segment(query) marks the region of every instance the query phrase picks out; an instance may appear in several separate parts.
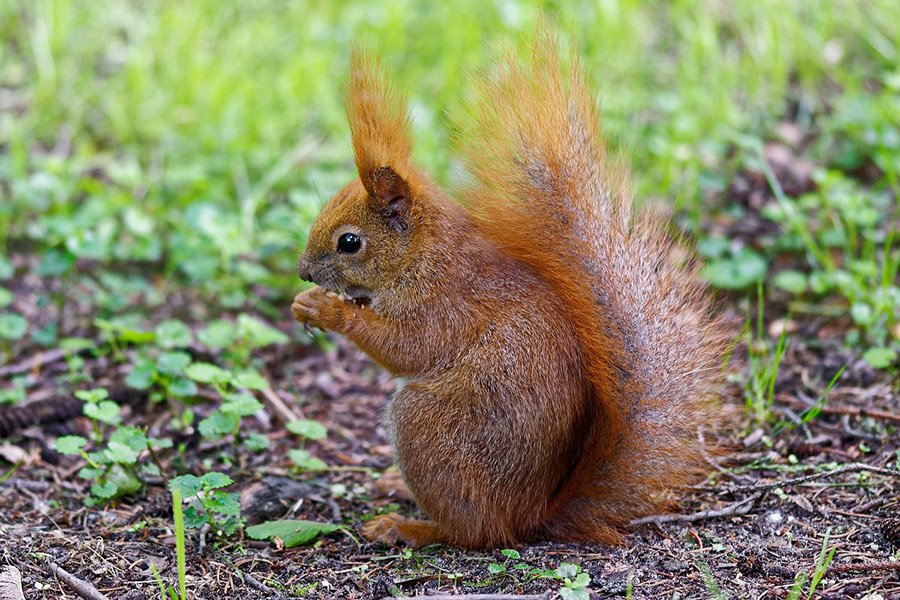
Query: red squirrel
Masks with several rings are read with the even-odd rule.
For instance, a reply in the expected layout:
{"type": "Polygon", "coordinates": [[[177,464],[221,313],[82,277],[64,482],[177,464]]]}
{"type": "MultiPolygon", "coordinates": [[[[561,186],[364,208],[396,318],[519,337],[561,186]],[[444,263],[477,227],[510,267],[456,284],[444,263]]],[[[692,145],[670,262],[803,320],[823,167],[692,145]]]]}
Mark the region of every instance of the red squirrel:
{"type": "Polygon", "coordinates": [[[458,138],[471,183],[450,195],[414,164],[407,105],[382,74],[378,61],[366,52],[353,52],[347,107],[358,177],[327,202],[312,227],[298,267],[300,277],[319,285],[295,296],[291,311],[299,322],[344,335],[391,373],[408,380],[390,401],[387,416],[396,460],[406,484],[427,518],[410,520],[394,513],[375,517],[363,527],[367,539],[413,546],[443,542],[470,548],[504,547],[535,540],[618,543],[630,520],[664,509],[674,488],[691,482],[703,469],[698,428],[710,422],[728,333],[697,273],[696,260],[651,217],[634,211],[626,172],[606,155],[594,98],[583,81],[577,62],[564,71],[554,37],[545,31],[538,34],[528,63],[510,59],[478,84],[478,99],[458,138]]]}

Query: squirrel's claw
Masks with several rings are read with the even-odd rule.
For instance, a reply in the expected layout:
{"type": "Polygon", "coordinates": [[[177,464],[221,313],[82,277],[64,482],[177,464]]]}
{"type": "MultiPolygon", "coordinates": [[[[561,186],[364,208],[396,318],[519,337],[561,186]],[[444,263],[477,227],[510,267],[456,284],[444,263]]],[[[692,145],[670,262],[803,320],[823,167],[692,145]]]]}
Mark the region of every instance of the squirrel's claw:
{"type": "Polygon", "coordinates": [[[296,320],[308,327],[315,326],[317,320],[319,316],[319,308],[321,304],[321,300],[324,295],[320,288],[312,288],[296,295],[291,306],[291,310],[296,320]]]}
{"type": "Polygon", "coordinates": [[[308,327],[313,327],[324,330],[341,332],[341,327],[345,320],[347,312],[347,303],[341,300],[338,294],[326,290],[320,287],[316,287],[300,293],[295,296],[291,309],[296,320],[308,327]]]}

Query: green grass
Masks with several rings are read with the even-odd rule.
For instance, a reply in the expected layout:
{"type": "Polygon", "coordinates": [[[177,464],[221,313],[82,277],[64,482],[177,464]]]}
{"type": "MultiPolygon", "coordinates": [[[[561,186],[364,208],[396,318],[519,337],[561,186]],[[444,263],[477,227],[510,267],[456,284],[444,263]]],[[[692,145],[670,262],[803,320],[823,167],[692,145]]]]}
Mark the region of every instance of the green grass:
{"type": "MultiPolygon", "coordinates": [[[[121,360],[116,341],[146,343],[155,325],[140,315],[184,290],[210,307],[210,313],[249,311],[274,319],[285,318],[287,299],[297,290],[294,263],[309,224],[323,202],[354,174],[342,103],[349,50],[356,39],[380,48],[387,67],[410,97],[419,161],[446,183],[455,179],[450,114],[459,114],[472,95],[471,72],[490,64],[507,46],[527,56],[529,35],[541,13],[581,57],[598,89],[609,143],[632,165],[639,198],[672,206],[679,226],[696,240],[712,285],[744,293],[765,279],[791,314],[850,319],[845,341],[877,368],[894,370],[900,348],[900,241],[896,234],[900,165],[900,4],[892,0],[863,0],[834,2],[678,0],[671,2],[562,2],[458,0],[446,3],[390,1],[230,2],[11,0],[0,5],[0,362],[9,361],[22,339],[48,347],[83,348],[86,342],[54,322],[31,323],[14,305],[17,278],[31,272],[48,285],[37,304],[90,307],[92,328],[121,360]],[[761,155],[785,118],[811,133],[811,146],[802,152],[819,166],[816,190],[797,199],[786,195],[761,155]],[[706,232],[712,220],[741,221],[748,209],[727,200],[734,174],[746,168],[763,173],[775,195],[761,213],[779,233],[741,241],[706,232]],[[13,269],[12,256],[30,256],[32,261],[13,269]]],[[[774,348],[774,364],[764,357],[751,369],[751,412],[769,414],[781,347],[760,335],[759,344],[774,348]]],[[[145,383],[167,399],[183,376],[147,370],[145,383]]],[[[141,359],[151,366],[168,346],[150,346],[141,359]]],[[[21,384],[14,383],[0,402],[21,398],[21,384]]],[[[70,378],[84,377],[75,364],[70,378]]]]}
{"type": "Polygon", "coordinates": [[[747,359],[749,376],[744,384],[746,413],[751,417],[753,425],[765,425],[772,419],[772,409],[774,402],[774,392],[778,371],[782,360],[787,349],[788,340],[786,330],[782,330],[776,342],[770,343],[768,336],[763,330],[763,303],[762,290],[760,285],[758,301],[757,328],[756,335],[748,341],[748,348],[747,359]]]}
{"type": "Polygon", "coordinates": [[[823,541],[821,550],[813,567],[813,571],[811,575],[803,571],[798,572],[787,596],[788,600],[799,600],[802,596],[802,589],[809,580],[809,585],[808,592],[805,597],[808,600],[812,599],[816,589],[826,573],[833,559],[836,550],[835,546],[828,550],[828,544],[832,528],[828,528],[823,537],[823,541]]]}
{"type": "MultiPolygon", "coordinates": [[[[49,272],[64,271],[71,255],[112,263],[150,262],[166,275],[214,292],[226,307],[250,303],[246,288],[249,283],[269,284],[284,295],[306,227],[322,202],[352,175],[349,143],[341,103],[349,47],[355,39],[368,39],[383,51],[387,65],[411,96],[419,160],[445,180],[452,177],[446,114],[457,112],[471,90],[468,74],[489,62],[506,43],[527,52],[525,37],[542,9],[583,57],[596,82],[611,143],[633,164],[641,197],[665,199],[697,218],[746,157],[734,139],[767,137],[783,114],[794,110],[811,117],[847,98],[853,99],[895,72],[900,8],[890,0],[822,3],[763,1],[728,3],[712,1],[569,3],[459,1],[439,4],[397,0],[385,2],[238,2],[12,1],[0,6],[0,80],[9,109],[0,115],[0,180],[9,200],[0,213],[0,243],[27,240],[45,252],[59,251],[48,260],[49,272]]],[[[141,285],[122,276],[97,284],[101,289],[141,285]]],[[[110,300],[109,313],[122,309],[110,300]]]]}
{"type": "Polygon", "coordinates": [[[160,591],[161,600],[187,600],[186,585],[186,562],[185,529],[183,513],[181,489],[175,488],[172,492],[173,519],[176,538],[176,562],[178,581],[178,588],[177,593],[174,587],[167,585],[154,564],[150,564],[151,571],[160,591]]]}

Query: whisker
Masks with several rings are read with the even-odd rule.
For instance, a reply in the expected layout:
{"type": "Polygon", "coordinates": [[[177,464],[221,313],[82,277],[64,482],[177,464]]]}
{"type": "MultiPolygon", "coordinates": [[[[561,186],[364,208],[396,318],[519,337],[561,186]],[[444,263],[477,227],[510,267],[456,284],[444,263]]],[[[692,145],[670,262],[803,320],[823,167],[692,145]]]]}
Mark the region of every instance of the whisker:
{"type": "Polygon", "coordinates": [[[310,181],[316,194],[317,199],[318,209],[320,212],[323,208],[326,202],[322,198],[320,191],[314,177],[310,175],[310,181]]]}

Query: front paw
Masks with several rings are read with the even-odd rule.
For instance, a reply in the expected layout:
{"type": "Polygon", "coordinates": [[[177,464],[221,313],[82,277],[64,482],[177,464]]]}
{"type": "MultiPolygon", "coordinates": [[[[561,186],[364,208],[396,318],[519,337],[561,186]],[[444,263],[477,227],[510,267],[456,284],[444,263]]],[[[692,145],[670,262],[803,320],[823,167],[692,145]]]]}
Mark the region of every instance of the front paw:
{"type": "Polygon", "coordinates": [[[339,329],[344,320],[346,303],[335,294],[320,287],[316,287],[300,293],[295,296],[291,309],[296,320],[305,325],[325,330],[335,331],[339,329]]]}
{"type": "Polygon", "coordinates": [[[405,522],[405,518],[395,512],[377,516],[370,520],[363,526],[362,535],[368,540],[372,542],[382,542],[389,545],[396,545],[401,538],[398,526],[405,522]]]}

